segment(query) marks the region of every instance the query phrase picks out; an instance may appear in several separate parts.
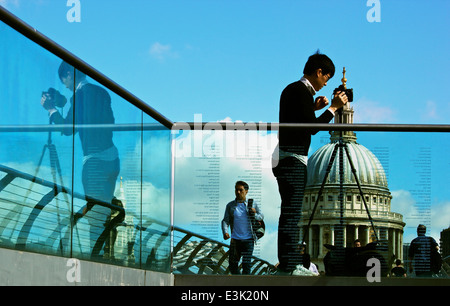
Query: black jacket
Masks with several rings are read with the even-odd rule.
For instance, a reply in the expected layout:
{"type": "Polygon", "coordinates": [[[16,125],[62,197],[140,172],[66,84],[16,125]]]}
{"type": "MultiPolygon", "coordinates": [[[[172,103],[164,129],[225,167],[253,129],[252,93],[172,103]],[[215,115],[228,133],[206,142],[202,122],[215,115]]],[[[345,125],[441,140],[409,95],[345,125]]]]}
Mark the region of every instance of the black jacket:
{"type": "MultiPolygon", "coordinates": [[[[280,98],[279,123],[328,123],[334,118],[333,114],[327,110],[317,118],[316,117],[314,107],[314,100],[313,96],[304,83],[300,81],[298,81],[288,85],[283,91],[280,98]]],[[[307,130],[280,128],[279,133],[279,145],[280,149],[286,152],[295,153],[301,155],[307,156],[311,141],[311,135],[317,134],[318,130],[311,129],[307,130]]]]}
{"type": "Polygon", "coordinates": [[[111,100],[110,96],[106,90],[96,85],[87,83],[76,91],[70,102],[71,105],[66,117],[64,119],[58,111],[51,115],[51,121],[57,124],[64,124],[69,125],[62,130],[63,135],[72,135],[74,131],[72,124],[75,124],[75,131],[79,133],[84,156],[103,151],[113,146],[113,132],[111,126],[107,127],[98,127],[82,128],[82,125],[99,125],[104,124],[108,126],[114,124],[115,120],[111,106],[111,100]]]}

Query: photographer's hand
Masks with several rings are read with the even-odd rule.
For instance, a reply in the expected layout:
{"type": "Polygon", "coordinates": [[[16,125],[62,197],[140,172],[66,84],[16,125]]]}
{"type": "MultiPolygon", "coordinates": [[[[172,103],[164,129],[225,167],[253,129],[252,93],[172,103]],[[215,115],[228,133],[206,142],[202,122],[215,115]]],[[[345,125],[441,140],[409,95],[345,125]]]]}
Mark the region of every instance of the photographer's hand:
{"type": "Polygon", "coordinates": [[[332,105],[328,108],[333,112],[337,111],[337,110],[345,105],[348,101],[348,99],[345,93],[346,92],[340,91],[336,93],[336,94],[332,100],[332,105]]]}
{"type": "Polygon", "coordinates": [[[320,96],[315,99],[314,110],[316,111],[321,109],[325,107],[329,104],[329,101],[327,97],[323,96],[320,96]]]}
{"type": "Polygon", "coordinates": [[[43,93],[42,97],[41,98],[41,104],[43,107],[45,109],[50,112],[55,111],[55,104],[53,100],[49,95],[48,93],[43,93]]]}

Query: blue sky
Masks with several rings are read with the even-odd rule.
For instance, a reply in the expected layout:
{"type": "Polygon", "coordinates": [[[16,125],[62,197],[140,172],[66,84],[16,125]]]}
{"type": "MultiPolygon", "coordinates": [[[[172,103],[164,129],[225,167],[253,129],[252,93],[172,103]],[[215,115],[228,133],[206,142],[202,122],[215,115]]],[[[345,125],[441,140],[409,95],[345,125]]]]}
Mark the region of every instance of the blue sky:
{"type": "Polygon", "coordinates": [[[329,97],[340,82],[342,67],[346,66],[348,83],[355,91],[356,122],[420,123],[449,123],[450,104],[445,85],[450,82],[449,65],[450,42],[448,38],[450,2],[445,0],[379,0],[381,22],[369,22],[366,15],[370,9],[366,0],[337,1],[333,0],[224,1],[198,0],[183,1],[113,0],[81,0],[81,22],[68,22],[66,15],[70,8],[65,0],[0,0],[11,12],[127,89],[173,121],[193,121],[194,114],[202,113],[204,121],[217,121],[228,117],[232,120],[278,122],[278,102],[281,91],[287,84],[300,78],[306,58],[318,49],[333,59],[337,68],[337,74],[319,94],[329,97]]]}
{"type": "MultiPolygon", "coordinates": [[[[318,49],[331,57],[337,68],[336,74],[318,94],[330,97],[334,88],[340,84],[342,67],[346,67],[347,86],[354,89],[355,123],[449,124],[450,103],[447,87],[450,81],[450,61],[449,22],[450,0],[380,0],[380,22],[369,22],[367,15],[371,8],[365,0],[246,0],[166,0],[162,1],[146,0],[79,0],[81,22],[68,22],[67,17],[68,7],[65,0],[0,0],[0,4],[24,21],[101,72],[173,121],[194,121],[195,114],[201,114],[203,121],[278,122],[279,95],[285,86],[301,77],[304,64],[308,57],[318,49]]],[[[433,235],[436,239],[440,230],[449,226],[450,196],[447,186],[449,166],[447,159],[448,134],[408,134],[358,133],[358,140],[370,149],[389,147],[389,159],[383,166],[388,169],[390,188],[394,196],[392,210],[407,215],[418,199],[413,197],[422,168],[409,168],[409,163],[421,153],[416,144],[432,148],[432,213],[433,235]]],[[[276,184],[268,169],[266,178],[268,202],[279,202],[276,184]]],[[[315,137],[310,153],[328,141],[328,134],[315,137]]],[[[178,160],[181,181],[191,165],[182,167],[184,160],[178,160]]],[[[410,223],[405,242],[409,241],[414,234],[415,221],[410,223]]],[[[231,185],[230,194],[221,194],[221,206],[232,194],[231,185]]]]}

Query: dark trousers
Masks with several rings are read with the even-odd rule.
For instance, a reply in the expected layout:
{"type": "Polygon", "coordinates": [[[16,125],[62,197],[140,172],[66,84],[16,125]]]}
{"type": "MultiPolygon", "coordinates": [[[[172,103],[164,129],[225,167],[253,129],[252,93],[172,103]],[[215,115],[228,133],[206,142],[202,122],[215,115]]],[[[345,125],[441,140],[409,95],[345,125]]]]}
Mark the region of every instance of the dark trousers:
{"type": "Polygon", "coordinates": [[[251,266],[251,259],[254,248],[254,239],[243,240],[231,239],[229,253],[229,269],[231,274],[239,274],[239,262],[242,256],[242,274],[246,275],[250,274],[251,266]]]}
{"type": "Polygon", "coordinates": [[[120,169],[120,160],[116,159],[112,161],[104,161],[97,158],[89,158],[83,166],[82,173],[82,181],[85,195],[98,199],[105,202],[110,203],[114,196],[116,182],[120,169]]]}
{"type": "MultiPolygon", "coordinates": [[[[85,195],[107,203],[111,203],[114,196],[116,182],[120,169],[120,160],[118,159],[111,161],[104,161],[97,158],[91,158],[83,165],[82,174],[82,181],[85,193],[85,195]]],[[[108,223],[111,219],[111,209],[91,202],[87,203],[90,212],[87,219],[90,225],[90,247],[93,247],[108,223]]],[[[112,231],[112,237],[108,235],[105,242],[105,249],[110,249],[114,243],[116,236],[116,231],[112,231]]]]}
{"type": "Polygon", "coordinates": [[[273,173],[277,180],[281,201],[281,209],[278,228],[278,249],[279,269],[285,271],[293,271],[297,265],[301,263],[301,256],[299,251],[300,233],[299,223],[301,220],[302,206],[307,177],[307,167],[297,159],[293,157],[288,157],[279,161],[276,167],[273,168],[273,173]]]}

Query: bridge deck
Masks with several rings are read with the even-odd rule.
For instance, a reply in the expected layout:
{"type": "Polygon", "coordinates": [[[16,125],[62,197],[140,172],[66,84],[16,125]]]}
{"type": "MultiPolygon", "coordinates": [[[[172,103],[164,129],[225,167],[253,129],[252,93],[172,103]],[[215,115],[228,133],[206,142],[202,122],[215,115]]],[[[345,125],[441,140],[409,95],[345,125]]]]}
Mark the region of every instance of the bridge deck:
{"type": "Polygon", "coordinates": [[[177,286],[378,286],[450,286],[450,279],[430,278],[381,278],[379,283],[369,281],[363,277],[333,277],[285,276],[270,275],[260,276],[231,275],[174,275],[174,285],[177,286]]]}

